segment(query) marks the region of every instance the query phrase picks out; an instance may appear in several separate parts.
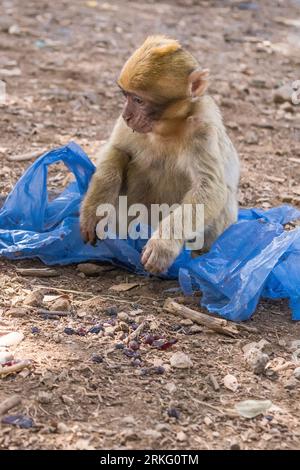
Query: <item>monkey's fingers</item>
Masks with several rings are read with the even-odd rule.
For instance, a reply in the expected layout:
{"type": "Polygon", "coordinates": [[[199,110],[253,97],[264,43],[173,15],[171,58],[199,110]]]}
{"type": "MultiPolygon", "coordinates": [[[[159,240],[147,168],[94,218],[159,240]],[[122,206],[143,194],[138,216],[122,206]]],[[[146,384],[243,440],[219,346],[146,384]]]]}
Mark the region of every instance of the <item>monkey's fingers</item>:
{"type": "Polygon", "coordinates": [[[152,248],[148,248],[145,253],[145,255],[142,259],[142,262],[146,271],[147,271],[153,274],[157,274],[161,273],[166,270],[164,264],[159,261],[156,251],[152,248]]]}
{"type": "Polygon", "coordinates": [[[85,243],[90,243],[91,245],[95,245],[97,241],[96,231],[95,230],[95,226],[93,225],[86,226],[82,225],[81,228],[81,235],[85,243]]]}
{"type": "Polygon", "coordinates": [[[152,249],[148,246],[147,248],[147,244],[143,249],[141,258],[141,262],[145,267],[145,265],[147,262],[152,252],[152,249]]]}

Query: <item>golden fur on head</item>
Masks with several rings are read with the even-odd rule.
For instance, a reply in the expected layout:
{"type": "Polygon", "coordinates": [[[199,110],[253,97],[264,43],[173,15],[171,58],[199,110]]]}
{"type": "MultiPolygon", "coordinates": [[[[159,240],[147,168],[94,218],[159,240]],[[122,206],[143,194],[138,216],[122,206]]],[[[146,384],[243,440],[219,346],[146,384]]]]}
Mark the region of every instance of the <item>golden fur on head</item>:
{"type": "Polygon", "coordinates": [[[137,49],[125,64],[121,72],[118,82],[123,89],[129,92],[143,92],[151,94],[152,97],[158,101],[169,99],[183,98],[188,95],[188,78],[190,73],[198,67],[196,59],[189,53],[182,48],[178,41],[160,35],[148,37],[141,47],[137,49]]]}

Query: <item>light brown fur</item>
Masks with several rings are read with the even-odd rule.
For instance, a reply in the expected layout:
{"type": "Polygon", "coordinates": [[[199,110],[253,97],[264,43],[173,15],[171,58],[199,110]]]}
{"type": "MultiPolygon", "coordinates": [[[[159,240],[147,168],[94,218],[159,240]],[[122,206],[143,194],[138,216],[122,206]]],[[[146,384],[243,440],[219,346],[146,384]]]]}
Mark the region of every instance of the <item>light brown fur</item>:
{"type": "MultiPolygon", "coordinates": [[[[96,209],[99,204],[108,203],[115,204],[120,193],[126,193],[128,197],[128,205],[135,203],[142,203],[149,207],[154,203],[181,204],[205,204],[205,250],[231,224],[237,220],[237,190],[239,175],[239,163],[237,154],[225,130],[218,107],[210,96],[203,94],[207,85],[207,72],[195,72],[195,81],[189,82],[189,76],[197,64],[194,58],[180,47],[177,42],[160,37],[151,37],[129,60],[124,66],[119,82],[123,88],[138,93],[141,82],[143,73],[152,74],[152,86],[147,79],[144,92],[151,96],[151,89],[155,97],[172,99],[160,118],[154,125],[153,131],[145,134],[133,133],[120,116],[117,121],[109,141],[101,153],[98,165],[81,209],[81,225],[83,233],[92,229],[96,222],[96,209]],[[173,62],[184,62],[184,57],[186,61],[185,67],[174,86],[165,76],[168,60],[171,65],[168,74],[172,73],[173,62]],[[163,60],[163,71],[161,76],[154,60],[160,53],[163,60]],[[174,99],[176,88],[178,100],[174,99]],[[179,52],[180,56],[173,58],[179,52]]],[[[185,240],[164,240],[160,238],[160,227],[155,227],[155,232],[146,245],[141,261],[150,272],[163,272],[179,253],[185,240]]],[[[169,216],[173,228],[176,211],[169,216]]]]}

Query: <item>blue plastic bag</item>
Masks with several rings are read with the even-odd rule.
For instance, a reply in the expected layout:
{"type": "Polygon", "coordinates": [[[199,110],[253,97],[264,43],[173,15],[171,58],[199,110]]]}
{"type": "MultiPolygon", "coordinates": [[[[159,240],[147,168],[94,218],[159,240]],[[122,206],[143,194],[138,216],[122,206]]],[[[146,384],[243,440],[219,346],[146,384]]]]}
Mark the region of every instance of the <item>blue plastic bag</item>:
{"type": "MultiPolygon", "coordinates": [[[[241,210],[238,222],[225,231],[215,243],[208,254],[192,259],[188,250],[183,251],[162,278],[179,278],[180,285],[185,294],[192,294],[194,288],[201,289],[203,294],[201,302],[208,310],[234,321],[246,320],[252,315],[261,296],[272,298],[289,298],[293,314],[293,319],[300,319],[300,228],[286,233],[283,228],[283,224],[300,217],[300,211],[290,206],[284,206],[266,211],[258,209],[241,210]]],[[[141,251],[147,240],[129,240],[110,239],[99,241],[95,248],[82,242],[79,227],[79,207],[95,168],[87,156],[79,146],[73,142],[66,146],[49,152],[42,156],[29,167],[7,198],[0,212],[0,255],[12,259],[37,258],[49,265],[77,263],[87,261],[107,261],[137,273],[146,275],[140,260],[141,251]],[[59,161],[63,162],[76,178],[55,200],[49,201],[47,189],[47,180],[48,166],[59,161]]]]}
{"type": "Polygon", "coordinates": [[[239,221],[227,229],[213,245],[209,253],[195,259],[190,262],[187,268],[181,269],[179,275],[180,284],[185,294],[191,295],[194,287],[201,290],[203,294],[201,302],[209,311],[217,313],[230,320],[239,321],[248,319],[254,311],[261,296],[274,299],[281,298],[289,298],[294,320],[300,320],[300,228],[290,231],[285,231],[282,224],[300,218],[300,211],[289,206],[282,206],[265,212],[255,209],[241,210],[239,221]]]}
{"type": "MultiPolygon", "coordinates": [[[[84,243],[80,235],[79,222],[79,211],[81,200],[87,189],[95,168],[93,164],[81,148],[76,144],[72,142],[66,146],[50,151],[35,161],[26,171],[7,198],[0,212],[0,255],[13,259],[38,258],[47,265],[77,263],[87,261],[106,261],[140,274],[146,274],[140,261],[141,251],[147,240],[132,240],[108,239],[104,241],[98,241],[96,247],[84,243]],[[74,175],[76,181],[71,183],[60,195],[50,202],[47,189],[47,182],[48,166],[58,162],[63,162],[74,175]]],[[[190,260],[190,254],[186,249],[180,255],[176,261],[163,277],[172,278],[177,278],[179,268],[190,260]]]]}

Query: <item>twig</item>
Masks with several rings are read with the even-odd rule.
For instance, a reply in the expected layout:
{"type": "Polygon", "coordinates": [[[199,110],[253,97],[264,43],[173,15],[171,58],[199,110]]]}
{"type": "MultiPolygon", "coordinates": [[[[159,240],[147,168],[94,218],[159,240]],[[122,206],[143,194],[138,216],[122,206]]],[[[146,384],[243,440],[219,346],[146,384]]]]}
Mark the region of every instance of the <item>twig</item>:
{"type": "Polygon", "coordinates": [[[219,391],[220,389],[220,387],[217,381],[217,380],[213,374],[209,374],[208,377],[215,391],[219,391]]]}
{"type": "Polygon", "coordinates": [[[272,370],[276,372],[277,372],[288,369],[294,367],[295,367],[295,363],[290,361],[289,361],[285,363],[272,368],[269,368],[272,370]]]}
{"type": "Polygon", "coordinates": [[[86,292],[74,290],[59,288],[51,286],[40,285],[36,285],[37,288],[40,288],[45,289],[50,292],[51,291],[64,292],[68,293],[72,293],[85,296],[94,296],[94,293],[90,292],[86,292]]]}
{"type": "Polygon", "coordinates": [[[179,304],[175,302],[170,298],[166,300],[164,306],[164,310],[178,316],[189,319],[193,321],[219,333],[228,335],[234,337],[239,333],[235,326],[229,326],[227,320],[223,319],[215,318],[206,314],[193,310],[183,305],[179,304]]]}
{"type": "Polygon", "coordinates": [[[65,317],[70,315],[70,312],[60,311],[51,311],[44,309],[38,309],[36,314],[49,316],[50,319],[52,316],[59,317],[65,317]]]}
{"type": "Polygon", "coordinates": [[[21,397],[18,395],[14,395],[4,400],[0,405],[0,415],[4,414],[12,408],[13,408],[21,403],[21,397]]]}
{"type": "Polygon", "coordinates": [[[4,376],[21,371],[22,369],[31,367],[32,363],[30,360],[24,360],[10,366],[7,366],[0,368],[0,376],[4,376]]]}
{"type": "MultiPolygon", "coordinates": [[[[105,295],[104,297],[103,295],[95,297],[94,293],[90,292],[86,292],[73,290],[66,289],[41,285],[36,285],[37,288],[42,288],[47,290],[48,291],[55,291],[60,292],[71,293],[84,296],[89,296],[97,298],[100,300],[114,300],[112,301],[129,304],[136,302],[133,299],[129,300],[119,299],[113,296],[105,295]]],[[[88,301],[90,300],[89,298],[88,301]]]]}
{"type": "Polygon", "coordinates": [[[7,159],[10,161],[25,161],[34,159],[39,157],[46,152],[46,149],[41,149],[22,154],[17,155],[13,155],[7,156],[7,159]]]}
{"type": "Polygon", "coordinates": [[[173,299],[174,301],[179,303],[180,304],[191,305],[195,305],[195,306],[199,305],[199,302],[200,298],[198,297],[192,296],[188,296],[182,297],[184,296],[178,296],[180,297],[176,297],[173,299]]]}
{"type": "Polygon", "coordinates": [[[258,331],[259,330],[255,327],[251,327],[242,323],[238,323],[237,326],[238,329],[242,329],[250,333],[257,333],[258,331]]]}
{"type": "Polygon", "coordinates": [[[23,276],[40,277],[56,277],[60,275],[61,274],[57,271],[53,269],[47,268],[17,268],[16,271],[19,274],[23,276]]]}
{"type": "Polygon", "coordinates": [[[147,322],[145,321],[138,326],[136,330],[135,330],[130,334],[128,336],[125,340],[124,342],[128,343],[127,344],[131,341],[137,339],[142,332],[146,327],[147,326],[147,322]]]}
{"type": "Polygon", "coordinates": [[[188,394],[193,401],[203,406],[207,407],[216,411],[223,415],[227,414],[222,410],[216,406],[210,404],[204,401],[199,400],[195,398],[188,392],[188,394]]]}

